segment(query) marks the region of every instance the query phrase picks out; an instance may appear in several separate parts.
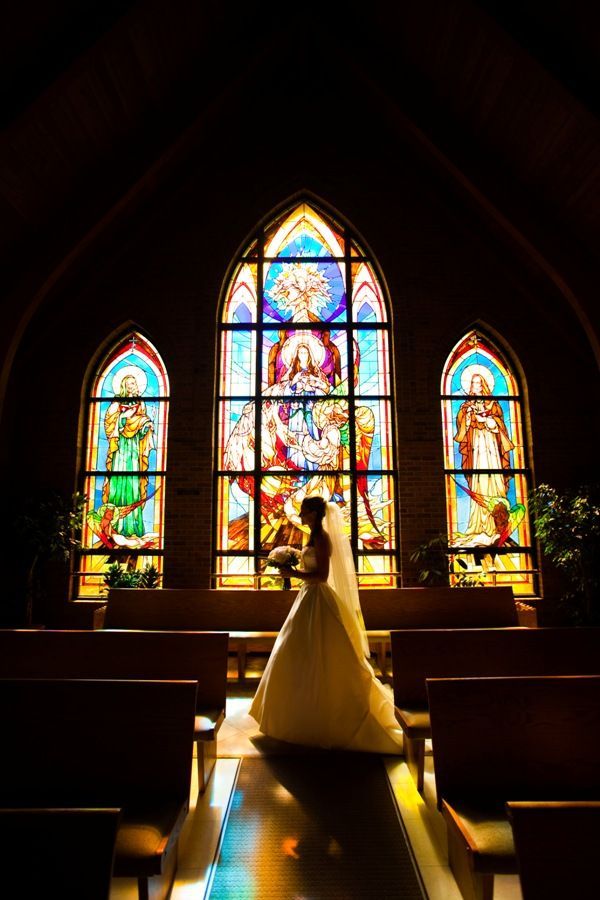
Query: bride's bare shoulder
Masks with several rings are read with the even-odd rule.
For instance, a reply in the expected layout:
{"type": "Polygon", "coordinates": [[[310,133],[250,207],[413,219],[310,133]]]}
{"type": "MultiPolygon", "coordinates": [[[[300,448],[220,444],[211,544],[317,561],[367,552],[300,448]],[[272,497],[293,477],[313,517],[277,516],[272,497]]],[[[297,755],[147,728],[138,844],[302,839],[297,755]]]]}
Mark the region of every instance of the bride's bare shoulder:
{"type": "Polygon", "coordinates": [[[314,541],[315,547],[328,556],[331,556],[331,541],[328,534],[324,531],[321,531],[321,533],[315,537],[314,541]]]}

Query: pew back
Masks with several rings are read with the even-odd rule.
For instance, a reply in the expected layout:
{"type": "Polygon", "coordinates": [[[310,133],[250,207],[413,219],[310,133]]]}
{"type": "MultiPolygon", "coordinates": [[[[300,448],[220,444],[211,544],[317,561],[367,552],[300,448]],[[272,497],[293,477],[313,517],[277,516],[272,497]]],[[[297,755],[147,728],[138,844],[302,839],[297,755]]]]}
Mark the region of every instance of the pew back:
{"type": "Polygon", "coordinates": [[[203,629],[232,631],[278,631],[283,624],[296,595],[295,591],[230,591],[206,589],[110,589],[104,623],[105,628],[191,629],[203,629]]]}
{"type": "Polygon", "coordinates": [[[427,708],[426,678],[482,676],[518,676],[556,674],[600,674],[600,629],[591,627],[571,628],[553,628],[440,629],[418,629],[391,632],[393,681],[395,705],[400,708],[427,708]]]}
{"type": "Polygon", "coordinates": [[[186,680],[197,681],[197,709],[225,709],[226,697],[228,641],[227,633],[159,631],[115,631],[13,630],[0,630],[0,677],[19,678],[64,678],[158,680],[186,680]]]}
{"type": "Polygon", "coordinates": [[[468,803],[504,804],[507,800],[534,799],[593,799],[600,796],[600,676],[545,676],[541,677],[443,679],[427,679],[438,806],[443,798],[453,805],[468,803]]]}
{"type": "Polygon", "coordinates": [[[600,841],[600,801],[564,802],[536,802],[516,801],[507,803],[508,818],[511,822],[518,862],[523,900],[556,900],[568,897],[586,897],[597,880],[597,864],[596,855],[600,841]]]}
{"type": "MultiPolygon", "coordinates": [[[[296,595],[295,591],[258,590],[254,591],[202,589],[168,589],[152,590],[119,588],[109,591],[104,621],[104,628],[204,629],[236,631],[278,631],[283,624],[296,595]]],[[[388,631],[393,628],[462,627],[502,627],[518,625],[518,616],[511,587],[481,588],[440,588],[402,588],[361,590],[360,599],[366,630],[371,631],[388,631]]]]}
{"type": "Polygon", "coordinates": [[[383,589],[364,590],[359,593],[366,629],[439,628],[503,627],[518,626],[518,616],[511,587],[463,588],[438,587],[383,589]]]}
{"type": "Polygon", "coordinates": [[[188,803],[190,787],[197,684],[192,681],[155,681],[0,679],[0,718],[3,736],[0,745],[0,771],[4,772],[0,791],[0,807],[54,806],[151,807],[157,802],[188,803]]]}

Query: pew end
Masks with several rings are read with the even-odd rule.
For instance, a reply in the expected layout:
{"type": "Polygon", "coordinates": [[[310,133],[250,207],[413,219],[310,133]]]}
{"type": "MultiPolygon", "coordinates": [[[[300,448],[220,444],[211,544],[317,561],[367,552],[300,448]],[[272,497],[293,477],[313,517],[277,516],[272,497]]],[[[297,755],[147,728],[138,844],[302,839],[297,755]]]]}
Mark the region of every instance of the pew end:
{"type": "Polygon", "coordinates": [[[0,806],[7,808],[71,807],[75,808],[118,807],[122,809],[116,838],[113,876],[137,877],[140,900],[151,897],[166,898],[171,890],[175,872],[179,836],[189,809],[194,724],[197,683],[192,681],[164,681],[41,679],[0,679],[0,715],[3,726],[3,739],[0,745],[0,767],[11,775],[0,786],[0,806]],[[40,734],[43,738],[43,750],[40,754],[40,734]]]}
{"type": "Polygon", "coordinates": [[[423,791],[424,769],[424,741],[432,737],[426,683],[426,678],[514,676],[561,674],[597,674],[600,667],[600,629],[592,627],[531,629],[526,627],[506,627],[501,628],[437,629],[405,629],[391,631],[394,698],[396,717],[404,732],[409,768],[419,791],[423,791]]]}
{"type": "Polygon", "coordinates": [[[7,677],[76,678],[146,680],[192,680],[198,683],[194,739],[196,743],[199,792],[205,792],[216,762],[218,732],[225,717],[227,677],[228,634],[223,632],[118,630],[80,631],[52,630],[8,630],[0,630],[0,675],[7,677]]]}
{"type": "Polygon", "coordinates": [[[562,676],[427,679],[438,806],[442,811],[447,827],[450,866],[465,900],[489,900],[495,873],[517,873],[517,857],[505,803],[517,800],[542,800],[550,796],[560,800],[592,800],[600,794],[600,676],[587,675],[562,676]]]}
{"type": "Polygon", "coordinates": [[[65,900],[109,900],[117,834],[121,813],[121,808],[2,808],[0,812],[0,842],[7,862],[0,880],[0,893],[6,897],[58,896],[65,900]]]}

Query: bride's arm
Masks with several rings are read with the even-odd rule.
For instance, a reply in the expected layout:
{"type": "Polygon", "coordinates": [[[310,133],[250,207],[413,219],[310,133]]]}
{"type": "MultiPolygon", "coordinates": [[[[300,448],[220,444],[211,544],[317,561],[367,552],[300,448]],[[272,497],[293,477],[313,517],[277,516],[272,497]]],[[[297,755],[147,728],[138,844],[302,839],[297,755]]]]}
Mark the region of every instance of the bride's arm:
{"type": "Polygon", "coordinates": [[[326,582],[329,574],[329,564],[331,552],[331,548],[330,541],[326,533],[322,532],[315,540],[314,546],[316,561],[316,567],[309,571],[286,568],[280,568],[280,574],[286,577],[297,577],[308,583],[321,583],[326,582]]]}

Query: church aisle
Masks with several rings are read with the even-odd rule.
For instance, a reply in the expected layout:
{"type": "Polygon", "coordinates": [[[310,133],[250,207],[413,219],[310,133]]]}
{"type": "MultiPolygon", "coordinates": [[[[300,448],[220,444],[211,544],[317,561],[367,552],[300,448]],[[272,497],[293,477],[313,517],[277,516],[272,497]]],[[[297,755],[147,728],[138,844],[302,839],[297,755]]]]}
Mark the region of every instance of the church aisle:
{"type": "Polygon", "coordinates": [[[409,900],[425,900],[425,895],[403,831],[381,758],[374,754],[314,750],[303,754],[263,756],[243,759],[210,894],[210,900],[229,900],[233,898],[269,898],[289,900],[300,897],[315,898],[361,898],[409,900]]]}
{"type": "MultiPolygon", "coordinates": [[[[224,834],[223,829],[234,795],[236,783],[245,759],[263,757],[277,760],[285,749],[287,763],[293,757],[305,758],[308,752],[303,748],[286,745],[261,735],[254,721],[247,713],[254,690],[231,685],[231,695],[227,701],[227,716],[219,734],[219,757],[211,783],[205,795],[197,798],[196,770],[193,766],[190,812],[181,837],[177,875],[171,898],[175,900],[209,900],[207,889],[214,876],[214,863],[224,834]]],[[[382,760],[428,900],[462,900],[447,864],[445,830],[442,818],[436,808],[432,756],[426,758],[424,798],[418,794],[406,765],[401,759],[389,757],[382,760]]],[[[517,876],[496,876],[494,900],[522,900],[517,876]]],[[[114,879],[110,900],[137,900],[137,885],[134,879],[114,879]]],[[[219,892],[213,899],[243,900],[246,896],[261,900],[259,893],[241,894],[219,892]]],[[[377,813],[374,807],[372,813],[358,828],[366,835],[377,813]]],[[[348,797],[354,787],[348,773],[348,797]]]]}

